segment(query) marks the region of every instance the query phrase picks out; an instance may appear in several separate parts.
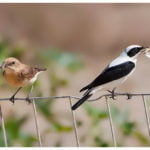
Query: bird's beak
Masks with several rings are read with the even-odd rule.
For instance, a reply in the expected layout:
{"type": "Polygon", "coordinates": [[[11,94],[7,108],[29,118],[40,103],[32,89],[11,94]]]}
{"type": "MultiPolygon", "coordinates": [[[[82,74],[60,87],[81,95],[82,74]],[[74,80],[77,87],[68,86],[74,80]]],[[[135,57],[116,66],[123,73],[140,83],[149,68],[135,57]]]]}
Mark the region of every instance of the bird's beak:
{"type": "Polygon", "coordinates": [[[0,66],[0,69],[2,69],[2,63],[0,66]]]}
{"type": "Polygon", "coordinates": [[[0,69],[4,70],[7,66],[7,65],[3,63],[0,65],[0,69]]]}
{"type": "Polygon", "coordinates": [[[141,50],[141,52],[145,52],[149,50],[150,50],[150,47],[143,47],[141,50]]]}
{"type": "Polygon", "coordinates": [[[2,69],[3,71],[4,67],[4,62],[2,62],[1,66],[0,64],[0,69],[2,69]]]}

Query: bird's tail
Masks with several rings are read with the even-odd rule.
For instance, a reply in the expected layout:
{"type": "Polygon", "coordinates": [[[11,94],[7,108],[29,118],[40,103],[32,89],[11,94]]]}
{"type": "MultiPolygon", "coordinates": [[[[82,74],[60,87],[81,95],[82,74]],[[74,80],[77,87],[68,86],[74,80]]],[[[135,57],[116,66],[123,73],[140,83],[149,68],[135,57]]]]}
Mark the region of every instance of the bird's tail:
{"type": "Polygon", "coordinates": [[[86,92],[82,98],[76,103],[72,106],[72,110],[75,110],[89,98],[93,95],[89,92],[86,92]]]}

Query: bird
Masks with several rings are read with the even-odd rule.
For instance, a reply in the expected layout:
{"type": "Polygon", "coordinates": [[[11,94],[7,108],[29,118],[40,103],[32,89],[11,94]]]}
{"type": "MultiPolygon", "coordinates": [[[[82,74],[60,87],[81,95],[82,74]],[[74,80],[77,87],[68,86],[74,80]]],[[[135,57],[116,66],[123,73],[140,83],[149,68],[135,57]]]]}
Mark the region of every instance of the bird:
{"type": "Polygon", "coordinates": [[[111,99],[112,97],[114,100],[114,92],[116,88],[120,85],[134,72],[136,67],[137,57],[149,47],[145,47],[138,45],[131,45],[127,47],[126,47],[122,53],[121,52],[120,56],[113,60],[95,79],[89,84],[81,89],[80,92],[85,91],[82,98],[72,106],[72,110],[75,110],[82,104],[87,100],[96,92],[101,90],[105,90],[111,93],[112,95],[111,99]]]}
{"type": "MultiPolygon", "coordinates": [[[[15,101],[15,96],[22,88],[23,87],[28,86],[26,85],[31,85],[35,82],[37,78],[40,73],[47,70],[46,68],[40,68],[32,67],[28,65],[21,63],[18,59],[13,57],[9,57],[4,60],[0,68],[3,70],[3,76],[10,85],[14,87],[18,87],[17,91],[10,97],[10,100],[13,104],[15,101]]],[[[26,99],[30,104],[29,94],[28,97],[26,99]]]]}

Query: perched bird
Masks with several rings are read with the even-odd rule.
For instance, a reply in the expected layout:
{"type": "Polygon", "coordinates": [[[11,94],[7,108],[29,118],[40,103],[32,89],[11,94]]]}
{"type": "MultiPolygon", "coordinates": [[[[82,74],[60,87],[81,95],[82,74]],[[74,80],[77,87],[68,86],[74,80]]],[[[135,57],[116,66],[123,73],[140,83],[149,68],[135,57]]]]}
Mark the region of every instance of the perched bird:
{"type": "MultiPolygon", "coordinates": [[[[15,87],[18,87],[17,91],[16,91],[10,99],[11,102],[14,103],[14,99],[16,94],[20,91],[21,88],[34,83],[36,81],[37,77],[42,71],[46,71],[46,69],[37,68],[31,67],[22,63],[17,59],[12,57],[10,57],[6,59],[5,58],[4,62],[3,62],[1,67],[3,71],[3,75],[7,82],[11,85],[15,87]]],[[[30,102],[29,96],[25,99],[29,102],[30,102]]]]}
{"type": "Polygon", "coordinates": [[[86,89],[86,91],[83,96],[77,103],[72,106],[72,110],[74,110],[76,109],[89,98],[96,92],[100,90],[106,90],[112,93],[112,98],[114,98],[114,90],[128,78],[134,71],[136,66],[137,58],[142,52],[144,52],[147,47],[145,47],[137,45],[132,45],[125,48],[125,49],[121,54],[121,55],[111,62],[102,72],[96,79],[86,86],[80,90],[80,92],[85,91],[86,89]]]}

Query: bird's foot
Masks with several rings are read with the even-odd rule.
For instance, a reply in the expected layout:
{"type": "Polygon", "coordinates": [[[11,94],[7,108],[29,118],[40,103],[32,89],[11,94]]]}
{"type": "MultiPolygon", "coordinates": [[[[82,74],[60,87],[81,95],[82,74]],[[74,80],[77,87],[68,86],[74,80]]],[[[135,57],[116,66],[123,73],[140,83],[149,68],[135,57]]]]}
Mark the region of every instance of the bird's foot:
{"type": "Polygon", "coordinates": [[[32,102],[30,98],[28,97],[26,97],[26,102],[29,104],[32,102]]]}
{"type": "Polygon", "coordinates": [[[116,100],[116,97],[115,99],[116,95],[113,89],[111,92],[110,90],[107,91],[112,94],[111,95],[109,98],[113,98],[111,99],[116,100]]]}
{"type": "Polygon", "coordinates": [[[12,98],[11,96],[9,100],[14,104],[15,100],[15,96],[13,94],[12,98]]]}
{"type": "Polygon", "coordinates": [[[130,93],[127,93],[127,100],[129,100],[133,97],[132,96],[130,93]]]}

